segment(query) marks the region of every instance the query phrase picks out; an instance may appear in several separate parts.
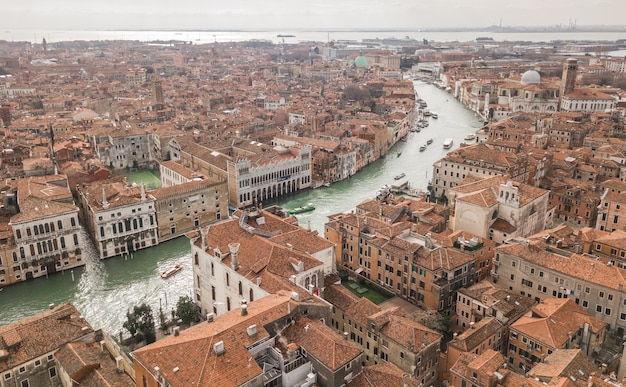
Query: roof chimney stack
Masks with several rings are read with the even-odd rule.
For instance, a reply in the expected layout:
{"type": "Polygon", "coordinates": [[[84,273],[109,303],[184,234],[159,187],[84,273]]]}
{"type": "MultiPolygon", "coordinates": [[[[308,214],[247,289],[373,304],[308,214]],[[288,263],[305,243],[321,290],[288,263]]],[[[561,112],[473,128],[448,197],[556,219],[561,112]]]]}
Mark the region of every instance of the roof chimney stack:
{"type": "Polygon", "coordinates": [[[233,242],[228,244],[229,249],[231,254],[231,263],[233,270],[238,270],[239,266],[238,261],[238,252],[240,245],[240,243],[233,242]]]}
{"type": "Polygon", "coordinates": [[[200,229],[201,235],[201,242],[202,242],[201,246],[203,251],[207,251],[206,250],[208,246],[208,228],[202,228],[200,229]]]}

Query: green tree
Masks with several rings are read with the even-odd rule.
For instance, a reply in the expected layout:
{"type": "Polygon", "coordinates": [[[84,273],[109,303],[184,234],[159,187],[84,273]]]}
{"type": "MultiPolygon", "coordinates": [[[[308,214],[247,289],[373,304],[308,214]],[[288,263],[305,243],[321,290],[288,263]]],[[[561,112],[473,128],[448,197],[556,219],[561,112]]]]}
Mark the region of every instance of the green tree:
{"type": "Polygon", "coordinates": [[[146,343],[149,344],[156,341],[155,325],[151,307],[145,303],[138,306],[134,306],[132,312],[127,312],[127,321],[123,323],[123,327],[128,330],[133,337],[136,338],[141,335],[146,338],[146,343]]]}
{"type": "Polygon", "coordinates": [[[176,308],[176,316],[181,319],[183,324],[188,325],[192,322],[199,322],[201,310],[199,306],[195,303],[191,297],[187,296],[181,296],[178,300],[176,308]]]}

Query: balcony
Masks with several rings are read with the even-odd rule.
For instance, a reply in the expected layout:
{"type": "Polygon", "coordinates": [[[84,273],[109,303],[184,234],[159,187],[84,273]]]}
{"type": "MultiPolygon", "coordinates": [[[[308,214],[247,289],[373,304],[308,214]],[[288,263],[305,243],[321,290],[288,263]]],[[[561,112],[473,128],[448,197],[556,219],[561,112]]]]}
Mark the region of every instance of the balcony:
{"type": "Polygon", "coordinates": [[[499,275],[498,272],[494,271],[491,271],[491,274],[492,278],[497,279],[499,275]]]}

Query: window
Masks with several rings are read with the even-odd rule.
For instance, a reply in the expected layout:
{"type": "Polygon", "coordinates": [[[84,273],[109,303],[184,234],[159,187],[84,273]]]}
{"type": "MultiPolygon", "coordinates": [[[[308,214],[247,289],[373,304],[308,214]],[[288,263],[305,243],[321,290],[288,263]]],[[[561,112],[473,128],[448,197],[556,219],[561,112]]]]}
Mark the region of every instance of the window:
{"type": "Polygon", "coordinates": [[[27,369],[23,366],[19,368],[19,373],[21,374],[25,372],[26,370],[27,369]]]}
{"type": "Polygon", "coordinates": [[[27,379],[23,380],[22,380],[20,385],[22,386],[20,387],[30,387],[29,380],[27,379]]]}
{"type": "Polygon", "coordinates": [[[4,380],[8,380],[11,379],[12,376],[11,373],[7,373],[5,374],[4,375],[4,380]]]}
{"type": "Polygon", "coordinates": [[[611,309],[611,308],[606,307],[605,310],[605,315],[611,315],[612,310],[611,309]]]}
{"type": "Polygon", "coordinates": [[[585,308],[589,307],[588,306],[588,301],[584,300],[583,299],[582,306],[585,308]]]}
{"type": "Polygon", "coordinates": [[[600,298],[604,298],[605,294],[603,291],[599,291],[599,296],[600,298]]]}
{"type": "Polygon", "coordinates": [[[34,362],[34,363],[36,367],[41,365],[41,359],[40,361],[39,359],[34,362]]]}
{"type": "Polygon", "coordinates": [[[601,305],[597,305],[596,308],[596,312],[602,312],[602,307],[601,305]]]}
{"type": "Polygon", "coordinates": [[[54,367],[52,367],[48,370],[50,378],[54,378],[57,374],[56,368],[54,367]]]}

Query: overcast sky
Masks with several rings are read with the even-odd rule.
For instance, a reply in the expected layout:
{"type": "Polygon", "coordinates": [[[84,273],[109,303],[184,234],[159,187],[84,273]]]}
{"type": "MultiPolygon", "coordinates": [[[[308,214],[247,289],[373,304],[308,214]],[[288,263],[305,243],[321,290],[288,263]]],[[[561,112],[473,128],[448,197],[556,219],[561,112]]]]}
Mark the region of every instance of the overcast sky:
{"type": "Polygon", "coordinates": [[[626,0],[527,0],[514,2],[509,0],[278,0],[67,0],[0,0],[1,20],[0,29],[56,29],[60,30],[139,29],[224,29],[257,28],[277,29],[308,28],[332,29],[347,28],[392,28],[483,27],[500,24],[501,19],[503,26],[538,26],[567,25],[575,20],[578,25],[626,25],[626,0]]]}

